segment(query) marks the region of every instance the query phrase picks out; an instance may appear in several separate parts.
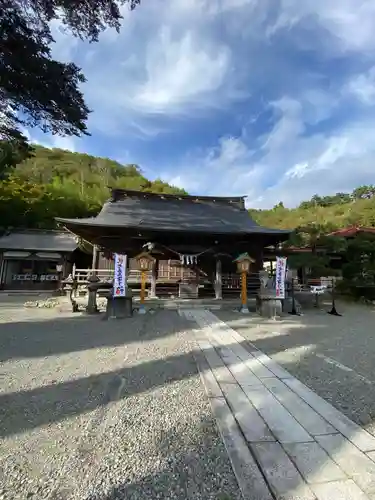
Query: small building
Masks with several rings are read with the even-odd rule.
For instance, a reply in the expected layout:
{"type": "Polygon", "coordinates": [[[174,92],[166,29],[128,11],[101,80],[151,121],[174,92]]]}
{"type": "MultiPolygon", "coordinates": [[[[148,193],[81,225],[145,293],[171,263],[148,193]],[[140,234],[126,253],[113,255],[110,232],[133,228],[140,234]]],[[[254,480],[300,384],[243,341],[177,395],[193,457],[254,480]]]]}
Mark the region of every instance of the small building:
{"type": "Polygon", "coordinates": [[[73,262],[81,257],[76,237],[67,231],[16,230],[0,235],[0,290],[20,290],[51,291],[58,288],[61,280],[71,272],[73,262]]]}
{"type": "Polygon", "coordinates": [[[358,235],[364,235],[375,234],[375,227],[371,227],[357,226],[353,225],[348,227],[337,230],[329,234],[328,236],[332,236],[339,237],[347,239],[355,238],[358,235]]]}
{"type": "MultiPolygon", "coordinates": [[[[239,254],[247,252],[254,261],[250,272],[256,277],[256,281],[249,280],[249,286],[258,289],[258,272],[263,266],[263,249],[268,246],[277,245],[288,238],[292,231],[266,228],[258,225],[250,216],[245,207],[245,197],[224,197],[173,195],[114,189],[110,200],[106,202],[98,216],[84,219],[56,219],[60,224],[84,240],[109,253],[117,252],[128,255],[130,265],[135,256],[146,249],[154,256],[155,262],[150,279],[151,297],[155,294],[157,284],[165,287],[167,277],[160,274],[172,274],[176,277],[179,296],[200,297],[204,294],[214,292],[216,298],[222,298],[222,289],[235,290],[229,285],[225,286],[225,277],[236,275],[236,265],[232,262],[239,254]]],[[[240,288],[239,275],[234,281],[236,291],[240,288]]]]}

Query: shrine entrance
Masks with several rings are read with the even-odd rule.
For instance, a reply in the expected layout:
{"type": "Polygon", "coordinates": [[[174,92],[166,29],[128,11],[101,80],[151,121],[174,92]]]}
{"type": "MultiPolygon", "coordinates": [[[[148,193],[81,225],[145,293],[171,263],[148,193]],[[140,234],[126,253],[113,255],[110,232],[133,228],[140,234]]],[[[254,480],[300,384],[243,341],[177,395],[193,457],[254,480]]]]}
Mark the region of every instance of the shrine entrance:
{"type": "Polygon", "coordinates": [[[115,189],[110,199],[96,218],[84,219],[56,219],[70,231],[96,246],[110,261],[114,253],[126,254],[128,258],[128,285],[136,291],[139,287],[140,275],[137,265],[132,259],[141,252],[146,251],[154,258],[154,265],[146,275],[146,282],[150,297],[199,298],[238,298],[241,290],[241,277],[238,273],[234,261],[239,254],[246,252],[251,256],[252,262],[247,281],[248,295],[254,294],[259,287],[259,271],[263,265],[263,249],[270,245],[275,245],[288,238],[290,231],[264,228],[256,224],[250,217],[245,207],[244,197],[203,197],[157,194],[115,189]]]}

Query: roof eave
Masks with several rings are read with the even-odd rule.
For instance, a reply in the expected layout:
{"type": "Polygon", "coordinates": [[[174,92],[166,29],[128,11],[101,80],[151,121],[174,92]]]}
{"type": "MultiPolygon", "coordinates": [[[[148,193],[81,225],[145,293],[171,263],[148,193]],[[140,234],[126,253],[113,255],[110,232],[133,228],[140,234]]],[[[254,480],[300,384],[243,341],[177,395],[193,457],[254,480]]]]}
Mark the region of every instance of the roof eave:
{"type": "MultiPolygon", "coordinates": [[[[173,232],[180,233],[184,232],[199,233],[206,233],[206,230],[198,230],[193,227],[190,231],[184,228],[168,229],[155,229],[147,227],[129,225],[109,224],[99,223],[95,222],[95,219],[70,219],[56,218],[56,221],[69,227],[80,227],[103,228],[105,227],[116,228],[124,230],[132,230],[166,232],[173,232]]],[[[261,226],[255,226],[253,230],[249,230],[239,231],[235,230],[231,231],[213,231],[212,234],[225,234],[252,235],[256,234],[273,235],[288,235],[292,233],[292,231],[288,230],[264,228],[261,226]]]]}

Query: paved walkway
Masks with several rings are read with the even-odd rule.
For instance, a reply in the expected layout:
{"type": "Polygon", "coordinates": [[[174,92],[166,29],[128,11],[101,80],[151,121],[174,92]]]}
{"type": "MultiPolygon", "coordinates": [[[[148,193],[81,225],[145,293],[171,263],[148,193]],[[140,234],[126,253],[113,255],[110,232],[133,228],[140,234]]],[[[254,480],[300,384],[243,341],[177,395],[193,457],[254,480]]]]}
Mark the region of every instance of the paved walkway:
{"type": "Polygon", "coordinates": [[[244,338],[208,310],[180,310],[180,314],[197,323],[196,338],[199,348],[196,352],[196,359],[204,386],[244,498],[250,500],[356,500],[375,499],[375,438],[305,386],[269,357],[248,343],[244,338]]]}

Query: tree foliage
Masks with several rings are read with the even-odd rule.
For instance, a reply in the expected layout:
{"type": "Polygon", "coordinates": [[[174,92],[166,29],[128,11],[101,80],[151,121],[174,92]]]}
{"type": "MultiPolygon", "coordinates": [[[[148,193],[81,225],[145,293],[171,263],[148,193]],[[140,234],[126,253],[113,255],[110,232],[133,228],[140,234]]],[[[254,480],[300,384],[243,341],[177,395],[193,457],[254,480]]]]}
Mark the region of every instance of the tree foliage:
{"type": "Polygon", "coordinates": [[[360,235],[349,241],[343,238],[328,236],[335,230],[351,226],[375,227],[375,185],[360,186],[349,193],[337,193],[331,196],[323,196],[315,195],[309,200],[302,202],[297,208],[291,209],[285,208],[281,202],[269,210],[250,210],[251,216],[260,224],[267,227],[284,228],[294,230],[284,247],[309,248],[312,252],[302,252],[289,255],[288,260],[291,266],[297,268],[301,267],[310,269],[310,277],[317,277],[337,274],[337,269],[332,269],[330,255],[339,254],[344,262],[342,270],[344,280],[342,285],[354,295],[374,296],[375,274],[375,238],[371,235],[360,235]],[[370,287],[365,290],[365,286],[370,287]]]}
{"type": "Polygon", "coordinates": [[[59,149],[49,149],[39,146],[35,146],[29,156],[18,163],[9,170],[5,179],[0,184],[0,224],[3,229],[14,227],[43,228],[55,228],[55,217],[65,217],[69,218],[95,216],[99,211],[104,201],[108,199],[110,194],[108,187],[115,187],[163,193],[187,194],[183,190],[169,185],[161,180],[150,181],[142,175],[140,168],[136,165],[123,165],[107,158],[100,158],[85,154],[75,153],[59,149]]]}
{"type": "Polygon", "coordinates": [[[302,202],[297,208],[288,209],[281,203],[271,209],[265,210],[259,210],[251,209],[250,214],[259,224],[270,227],[292,229],[298,228],[301,231],[307,228],[309,233],[312,231],[317,231],[321,234],[327,234],[337,229],[347,227],[353,225],[375,227],[375,186],[360,186],[351,193],[336,193],[335,195],[322,197],[315,194],[310,200],[302,202]]]}
{"type": "Polygon", "coordinates": [[[63,63],[52,59],[50,46],[54,41],[51,33],[50,22],[57,18],[74,36],[96,42],[101,32],[108,27],[119,30],[121,18],[120,6],[127,4],[132,10],[141,0],[78,0],[71,2],[64,0],[0,0],[0,31],[1,35],[0,54],[0,139],[15,139],[21,125],[38,126],[44,131],[64,135],[76,135],[87,134],[86,122],[89,112],[79,86],[86,80],[80,69],[74,63],[63,63]]]}

